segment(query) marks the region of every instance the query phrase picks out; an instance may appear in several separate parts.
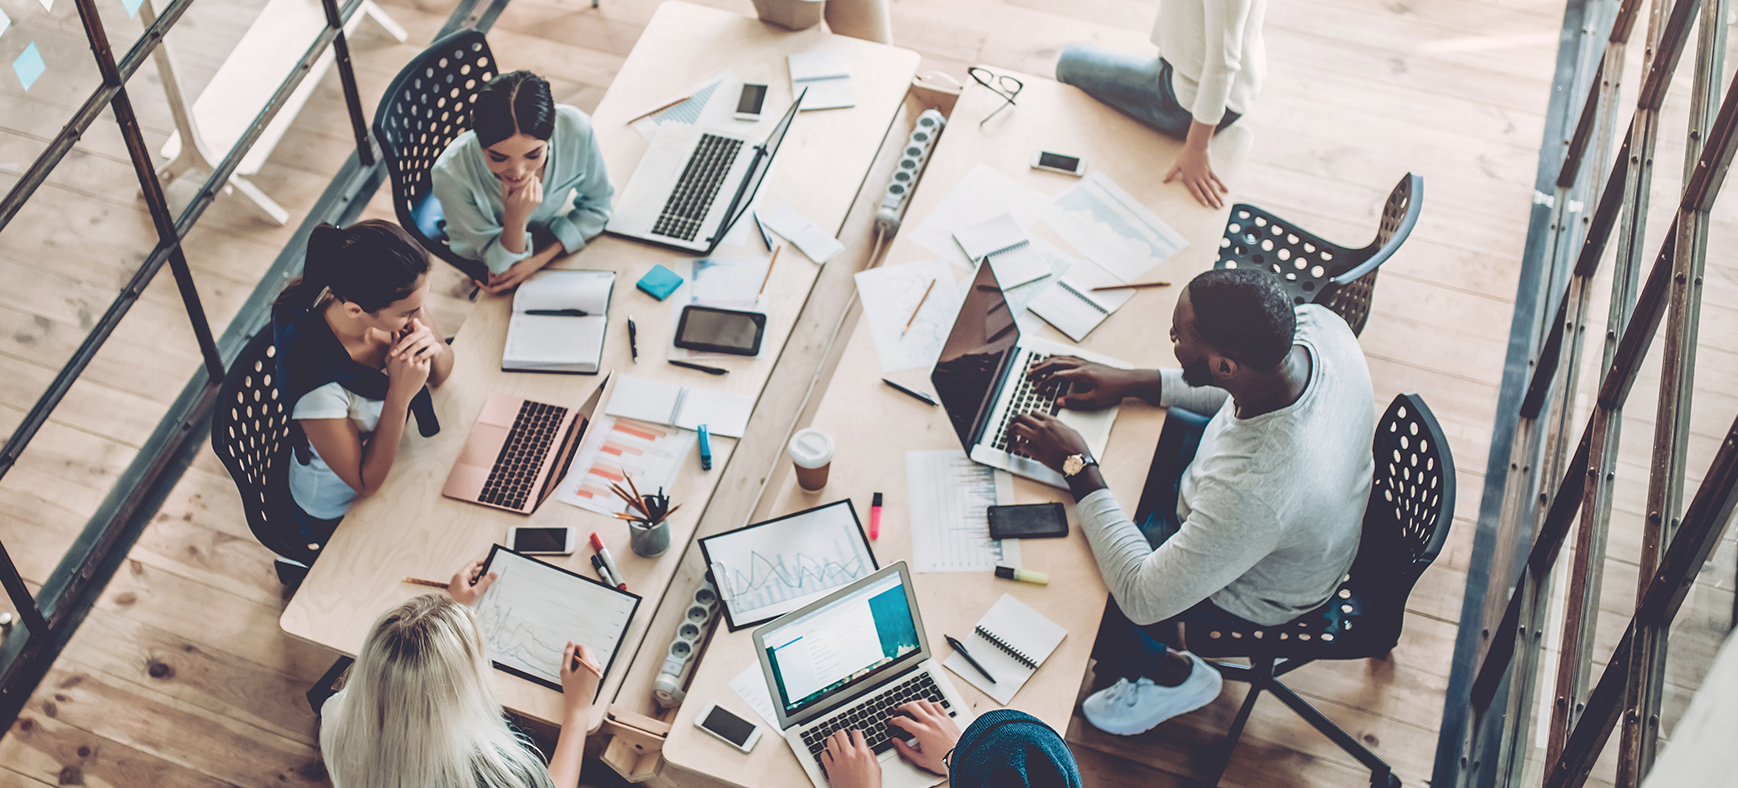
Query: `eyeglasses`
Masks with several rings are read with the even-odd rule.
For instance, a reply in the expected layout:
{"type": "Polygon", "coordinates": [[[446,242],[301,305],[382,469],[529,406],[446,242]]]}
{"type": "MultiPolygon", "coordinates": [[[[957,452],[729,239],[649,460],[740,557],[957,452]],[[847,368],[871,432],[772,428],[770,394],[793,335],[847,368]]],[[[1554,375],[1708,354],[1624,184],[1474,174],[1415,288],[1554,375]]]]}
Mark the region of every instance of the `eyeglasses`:
{"type": "Polygon", "coordinates": [[[978,83],[1004,99],[1006,103],[981,120],[979,127],[1007,107],[1016,105],[1015,99],[1023,88],[1023,83],[1014,77],[1006,75],[997,75],[982,67],[968,67],[968,75],[978,83]]]}

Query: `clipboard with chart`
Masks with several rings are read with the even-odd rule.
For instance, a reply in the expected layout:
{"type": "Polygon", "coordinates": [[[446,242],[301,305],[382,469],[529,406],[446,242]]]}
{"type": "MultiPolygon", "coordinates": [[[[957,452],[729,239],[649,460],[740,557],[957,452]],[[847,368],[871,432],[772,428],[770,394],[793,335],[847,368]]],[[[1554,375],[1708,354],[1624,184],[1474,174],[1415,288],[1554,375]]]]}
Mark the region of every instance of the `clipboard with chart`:
{"type": "Polygon", "coordinates": [[[556,690],[561,690],[559,664],[566,642],[571,641],[589,646],[607,676],[641,598],[552,564],[540,561],[497,544],[493,546],[481,573],[497,572],[497,578],[475,605],[483,637],[496,668],[556,690]]]}
{"type": "Polygon", "coordinates": [[[777,618],[878,570],[878,564],[849,498],[701,539],[699,543],[705,563],[724,603],[726,622],[732,632],[777,618]]]}

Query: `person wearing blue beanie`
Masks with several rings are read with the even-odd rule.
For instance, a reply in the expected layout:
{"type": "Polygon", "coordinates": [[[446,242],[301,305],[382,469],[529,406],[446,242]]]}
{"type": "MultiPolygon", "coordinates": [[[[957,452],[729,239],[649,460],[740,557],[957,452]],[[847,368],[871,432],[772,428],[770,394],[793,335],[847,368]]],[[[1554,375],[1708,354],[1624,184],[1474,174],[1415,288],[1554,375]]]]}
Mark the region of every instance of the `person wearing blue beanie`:
{"type": "MultiPolygon", "coordinates": [[[[914,748],[895,738],[894,745],[899,754],[921,768],[939,774],[947,774],[951,788],[1080,788],[1083,783],[1074,758],[1064,739],[1048,725],[1026,713],[1010,709],[998,709],[979,716],[962,735],[940,704],[919,700],[899,707],[907,716],[895,716],[890,723],[909,732],[918,744],[914,748]]],[[[822,761],[833,788],[881,788],[881,772],[875,753],[866,747],[861,731],[840,731],[830,737],[822,761]]]]}

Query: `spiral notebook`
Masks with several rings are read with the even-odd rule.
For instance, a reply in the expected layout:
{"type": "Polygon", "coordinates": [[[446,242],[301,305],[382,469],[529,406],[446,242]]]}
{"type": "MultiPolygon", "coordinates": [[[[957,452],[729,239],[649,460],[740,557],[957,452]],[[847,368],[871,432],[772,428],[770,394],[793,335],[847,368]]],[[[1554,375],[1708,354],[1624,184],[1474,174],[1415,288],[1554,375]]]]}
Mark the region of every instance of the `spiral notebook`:
{"type": "Polygon", "coordinates": [[[1134,295],[1136,291],[1131,289],[1093,292],[1092,288],[1122,283],[1111,274],[1089,260],[1082,260],[1050,286],[1030,301],[1028,309],[1077,342],[1083,341],[1087,335],[1134,295]]]}
{"type": "Polygon", "coordinates": [[[1010,595],[1004,594],[962,641],[972,655],[997,681],[992,684],[957,652],[947,658],[943,665],[1005,706],[1066,637],[1066,630],[1010,595]]]}
{"type": "Polygon", "coordinates": [[[1050,266],[1032,247],[1029,239],[1010,213],[1005,212],[981,223],[961,228],[953,233],[954,239],[968,258],[974,263],[988,261],[992,266],[999,283],[1005,291],[1050,275],[1050,266]]]}

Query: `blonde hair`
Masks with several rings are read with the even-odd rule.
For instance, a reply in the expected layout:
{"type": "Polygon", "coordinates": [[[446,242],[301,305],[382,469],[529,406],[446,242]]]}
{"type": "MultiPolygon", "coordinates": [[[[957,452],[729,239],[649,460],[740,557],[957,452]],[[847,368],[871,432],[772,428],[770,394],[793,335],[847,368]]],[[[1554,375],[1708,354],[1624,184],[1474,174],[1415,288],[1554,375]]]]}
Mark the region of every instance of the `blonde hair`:
{"type": "Polygon", "coordinates": [[[324,758],[335,788],[554,788],[546,766],[508,726],[490,685],[491,665],[474,612],[443,594],[429,594],[412,599],[376,620],[341,692],[326,703],[320,739],[324,758]]]}

